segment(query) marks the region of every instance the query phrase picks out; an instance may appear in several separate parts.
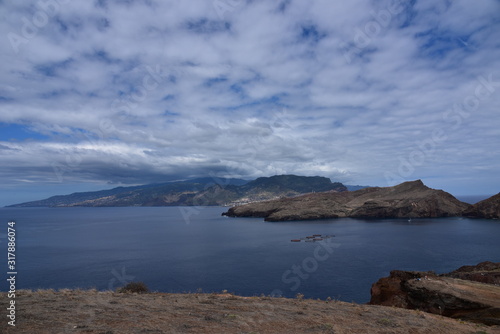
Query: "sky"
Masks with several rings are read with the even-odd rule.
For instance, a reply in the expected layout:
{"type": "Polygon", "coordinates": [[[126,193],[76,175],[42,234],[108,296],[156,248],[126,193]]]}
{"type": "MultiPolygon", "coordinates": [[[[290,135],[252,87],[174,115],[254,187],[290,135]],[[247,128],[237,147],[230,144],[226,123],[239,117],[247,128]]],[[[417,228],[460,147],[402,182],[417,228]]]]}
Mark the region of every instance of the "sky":
{"type": "Polygon", "coordinates": [[[389,186],[420,178],[426,185],[458,195],[497,194],[500,190],[500,0],[335,1],[329,0],[213,0],[163,1],[103,0],[97,1],[39,0],[35,1],[0,1],[0,206],[69,193],[206,176],[252,178],[280,174],[321,175],[346,184],[389,186]]]}

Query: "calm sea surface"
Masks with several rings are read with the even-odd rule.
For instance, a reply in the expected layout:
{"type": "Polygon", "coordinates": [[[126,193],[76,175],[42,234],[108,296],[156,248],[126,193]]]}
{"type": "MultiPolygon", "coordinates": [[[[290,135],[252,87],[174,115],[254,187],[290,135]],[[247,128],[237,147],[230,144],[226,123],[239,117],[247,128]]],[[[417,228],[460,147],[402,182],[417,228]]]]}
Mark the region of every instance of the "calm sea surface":
{"type": "MultiPolygon", "coordinates": [[[[268,223],[261,219],[220,217],[227,208],[159,207],[155,208],[129,207],[122,208],[0,208],[0,244],[6,256],[7,221],[15,219],[17,236],[17,288],[80,288],[115,289],[133,280],[145,282],[150,289],[165,292],[209,292],[226,290],[242,295],[282,295],[290,298],[301,292],[307,297],[326,299],[328,296],[346,301],[367,302],[370,297],[370,285],[394,269],[413,270],[433,270],[439,273],[447,272],[467,264],[475,264],[482,261],[500,261],[500,220],[473,220],[461,218],[413,219],[410,223],[405,219],[370,220],[340,219],[302,222],[268,223]],[[332,234],[336,236],[321,242],[290,242],[291,239],[302,238],[314,234],[332,234]]],[[[1,291],[7,290],[6,280],[1,280],[1,291]]],[[[6,277],[7,258],[3,256],[5,264],[3,268],[6,277]]]]}

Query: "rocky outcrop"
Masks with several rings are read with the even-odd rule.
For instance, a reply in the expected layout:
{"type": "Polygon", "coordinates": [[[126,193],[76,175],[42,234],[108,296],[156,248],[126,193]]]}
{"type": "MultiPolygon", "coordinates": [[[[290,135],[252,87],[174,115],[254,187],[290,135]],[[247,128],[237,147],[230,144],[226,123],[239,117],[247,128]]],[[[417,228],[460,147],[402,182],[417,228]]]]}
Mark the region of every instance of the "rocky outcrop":
{"type": "Polygon", "coordinates": [[[500,193],[489,198],[479,202],[475,204],[467,210],[462,214],[467,217],[481,218],[494,219],[500,219],[500,193]]]}
{"type": "MultiPolygon", "coordinates": [[[[412,309],[418,309],[426,312],[483,323],[489,325],[500,325],[500,286],[495,284],[479,283],[474,275],[467,276],[472,273],[485,277],[497,277],[500,269],[500,263],[485,262],[475,266],[463,267],[449,274],[439,275],[429,272],[401,271],[397,270],[391,271],[390,276],[381,279],[372,286],[370,304],[390,306],[412,309]],[[466,278],[473,278],[472,282],[466,278]]],[[[495,282],[495,278],[490,281],[495,282]]]]}
{"type": "Polygon", "coordinates": [[[485,261],[477,265],[469,266],[463,266],[456,270],[442,276],[456,278],[484,283],[497,285],[500,286],[500,263],[485,261]]]}
{"type": "Polygon", "coordinates": [[[297,197],[250,204],[231,208],[224,215],[235,217],[263,217],[267,221],[303,220],[346,217],[361,218],[428,218],[454,216],[459,216],[471,206],[458,200],[450,194],[440,190],[431,189],[423,184],[421,180],[402,183],[393,187],[372,187],[350,192],[330,192],[310,194],[297,197]]]}

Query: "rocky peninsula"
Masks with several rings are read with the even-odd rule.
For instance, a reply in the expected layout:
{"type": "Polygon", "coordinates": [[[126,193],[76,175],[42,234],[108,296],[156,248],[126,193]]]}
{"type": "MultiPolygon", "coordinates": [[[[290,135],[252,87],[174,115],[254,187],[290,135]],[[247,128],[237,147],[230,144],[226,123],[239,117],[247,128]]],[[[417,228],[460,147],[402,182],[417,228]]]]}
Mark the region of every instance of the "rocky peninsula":
{"type": "Polygon", "coordinates": [[[447,274],[438,275],[433,272],[402,271],[398,270],[391,271],[390,276],[381,279],[372,286],[370,304],[377,305],[391,306],[409,309],[416,309],[435,314],[491,325],[500,325],[500,263],[483,262],[475,266],[465,266],[447,274]]]}
{"type": "Polygon", "coordinates": [[[500,193],[489,198],[479,202],[475,204],[471,207],[466,210],[463,215],[467,217],[479,218],[494,219],[500,219],[500,193]]]}
{"type": "Polygon", "coordinates": [[[349,217],[356,218],[431,218],[457,216],[461,216],[463,212],[472,208],[469,204],[460,201],[450,194],[441,190],[436,190],[425,186],[421,180],[417,180],[403,183],[392,187],[372,187],[354,191],[313,193],[295,197],[255,203],[233,207],[222,215],[233,217],[261,217],[268,221],[280,221],[320,219],[349,217]]]}

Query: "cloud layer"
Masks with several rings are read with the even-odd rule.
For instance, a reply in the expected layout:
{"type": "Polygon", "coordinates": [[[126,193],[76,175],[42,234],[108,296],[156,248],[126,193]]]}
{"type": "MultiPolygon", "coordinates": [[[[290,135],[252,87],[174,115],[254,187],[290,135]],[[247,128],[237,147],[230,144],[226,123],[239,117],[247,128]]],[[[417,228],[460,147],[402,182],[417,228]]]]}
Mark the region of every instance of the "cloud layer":
{"type": "Polygon", "coordinates": [[[286,173],[329,176],[336,181],[384,186],[420,177],[429,185],[464,194],[493,193],[500,191],[498,145],[500,137],[500,2],[492,0],[420,1],[261,1],[227,0],[201,1],[92,1],[42,0],[0,4],[0,160],[0,177],[5,187],[28,185],[108,183],[137,184],[208,175],[254,177],[286,173]]]}

